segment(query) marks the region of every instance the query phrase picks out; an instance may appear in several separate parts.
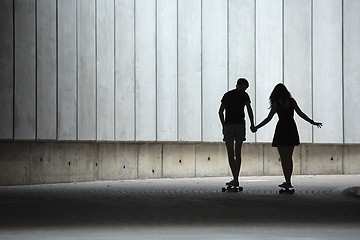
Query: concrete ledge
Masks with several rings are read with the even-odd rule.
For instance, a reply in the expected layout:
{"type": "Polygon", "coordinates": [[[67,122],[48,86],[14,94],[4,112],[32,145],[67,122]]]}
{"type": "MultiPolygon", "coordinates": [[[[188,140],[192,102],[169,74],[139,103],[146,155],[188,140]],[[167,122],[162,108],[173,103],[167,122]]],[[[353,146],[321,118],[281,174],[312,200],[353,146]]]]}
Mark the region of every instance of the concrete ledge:
{"type": "Polygon", "coordinates": [[[99,168],[98,179],[102,180],[137,179],[137,146],[132,144],[107,143],[105,144],[99,144],[99,168]]]}
{"type": "MultiPolygon", "coordinates": [[[[241,173],[239,173],[243,176],[260,176],[264,175],[264,145],[262,144],[248,144],[244,143],[242,149],[242,156],[241,173]]],[[[225,147],[224,145],[223,148],[226,153],[225,147]]],[[[225,155],[227,159],[227,154],[225,155]]],[[[229,174],[230,176],[230,171],[229,174]]]]}
{"type": "Polygon", "coordinates": [[[161,178],[162,176],[162,145],[160,144],[138,144],[137,149],[137,154],[138,174],[138,178],[142,179],[155,178],[161,178]]]}
{"type": "Polygon", "coordinates": [[[344,173],[343,170],[343,151],[344,145],[319,145],[315,144],[313,145],[308,144],[308,145],[301,145],[302,157],[302,166],[301,173],[304,174],[314,175],[315,174],[340,174],[344,173]]]}
{"type": "Polygon", "coordinates": [[[195,177],[204,177],[225,176],[230,176],[230,169],[228,165],[228,159],[226,149],[223,144],[209,144],[203,143],[205,144],[197,144],[195,154],[196,168],[195,177]]]}
{"type": "Polygon", "coordinates": [[[195,144],[164,144],[163,147],[163,177],[167,178],[172,177],[196,177],[195,167],[196,163],[195,152],[195,144]]]}
{"type": "Polygon", "coordinates": [[[343,163],[344,173],[347,174],[358,174],[360,171],[360,146],[358,145],[345,145],[343,148],[343,163]]]}
{"type": "MultiPolygon", "coordinates": [[[[36,184],[66,182],[77,182],[103,180],[112,180],[160,178],[207,177],[231,176],[228,164],[227,155],[224,143],[131,143],[67,142],[10,142],[0,142],[0,185],[13,185],[36,184]]],[[[331,145],[303,144],[295,148],[293,157],[294,161],[294,175],[335,174],[360,174],[360,145],[331,145]]],[[[243,143],[241,176],[283,175],[277,149],[266,143],[262,144],[243,143]]]]}

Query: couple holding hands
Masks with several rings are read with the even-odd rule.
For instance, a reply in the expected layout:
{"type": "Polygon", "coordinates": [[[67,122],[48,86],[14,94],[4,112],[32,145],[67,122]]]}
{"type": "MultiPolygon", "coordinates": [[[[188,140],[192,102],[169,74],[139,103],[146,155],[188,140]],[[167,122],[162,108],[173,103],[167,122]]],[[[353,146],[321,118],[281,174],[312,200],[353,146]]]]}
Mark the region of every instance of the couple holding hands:
{"type": "Polygon", "coordinates": [[[296,124],[294,118],[294,111],[306,121],[320,128],[322,127],[322,123],[313,121],[300,109],[295,100],[285,86],[286,85],[280,83],[275,86],[269,98],[270,104],[270,111],[267,117],[255,127],[253,111],[252,111],[250,98],[246,91],[249,86],[248,81],[244,78],[238,78],[236,88],[225,93],[221,101],[219,112],[220,121],[223,127],[223,135],[227,150],[229,163],[233,177],[233,180],[225,184],[236,187],[239,187],[239,176],[241,164],[241,150],[243,141],[245,141],[245,115],[244,108],[246,106],[251,125],[250,129],[254,133],[259,129],[267,124],[273,117],[277,113],[279,119],[275,131],[272,143],[272,147],[277,147],[280,157],[282,167],[285,179],[285,182],[279,185],[279,187],[288,188],[292,188],[291,179],[293,168],[293,162],[292,158],[294,147],[300,144],[299,136],[296,124]]]}

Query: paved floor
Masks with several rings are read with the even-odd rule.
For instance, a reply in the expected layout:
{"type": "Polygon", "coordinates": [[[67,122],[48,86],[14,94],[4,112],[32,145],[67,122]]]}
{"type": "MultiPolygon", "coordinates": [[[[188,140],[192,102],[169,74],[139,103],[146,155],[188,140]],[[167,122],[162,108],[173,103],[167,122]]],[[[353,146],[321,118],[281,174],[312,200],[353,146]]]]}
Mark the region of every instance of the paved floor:
{"type": "Polygon", "coordinates": [[[213,239],[360,239],[360,198],[355,187],[360,185],[360,175],[342,176],[295,176],[293,181],[296,191],[293,195],[278,194],[278,185],[284,179],[280,176],[270,177],[242,177],[241,184],[244,188],[244,192],[221,192],[221,186],[230,178],[204,178],[119,181],[61,184],[8,187],[0,187],[0,240],[13,239],[213,239]]]}

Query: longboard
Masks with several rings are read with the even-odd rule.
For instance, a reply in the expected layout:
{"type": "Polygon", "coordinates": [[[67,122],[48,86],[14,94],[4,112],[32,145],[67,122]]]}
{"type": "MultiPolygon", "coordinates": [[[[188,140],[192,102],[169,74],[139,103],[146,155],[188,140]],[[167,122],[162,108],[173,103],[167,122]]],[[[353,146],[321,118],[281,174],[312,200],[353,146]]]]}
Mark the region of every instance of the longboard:
{"type": "Polygon", "coordinates": [[[239,186],[235,187],[236,186],[227,185],[226,187],[222,187],[222,192],[230,191],[232,192],[236,192],[243,191],[243,187],[239,186]]]}
{"type": "Polygon", "coordinates": [[[292,189],[285,187],[279,187],[282,189],[279,190],[279,194],[293,194],[295,191],[295,189],[291,188],[292,189]]]}

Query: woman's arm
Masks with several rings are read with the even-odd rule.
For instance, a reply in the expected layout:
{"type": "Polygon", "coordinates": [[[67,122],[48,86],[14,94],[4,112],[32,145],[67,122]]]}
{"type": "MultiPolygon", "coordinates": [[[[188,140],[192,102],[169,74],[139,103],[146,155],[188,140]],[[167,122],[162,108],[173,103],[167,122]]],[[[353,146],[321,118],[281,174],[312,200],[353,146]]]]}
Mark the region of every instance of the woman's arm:
{"type": "Polygon", "coordinates": [[[313,125],[315,125],[320,128],[322,127],[322,123],[318,122],[316,122],[311,119],[303,112],[302,111],[295,100],[296,99],[293,99],[294,107],[295,110],[298,115],[303,119],[313,125]]]}
{"type": "Polygon", "coordinates": [[[277,107],[276,103],[274,103],[270,110],[270,111],[267,117],[259,124],[255,127],[255,131],[258,131],[256,130],[264,126],[269,122],[270,122],[276,112],[277,107]]]}

